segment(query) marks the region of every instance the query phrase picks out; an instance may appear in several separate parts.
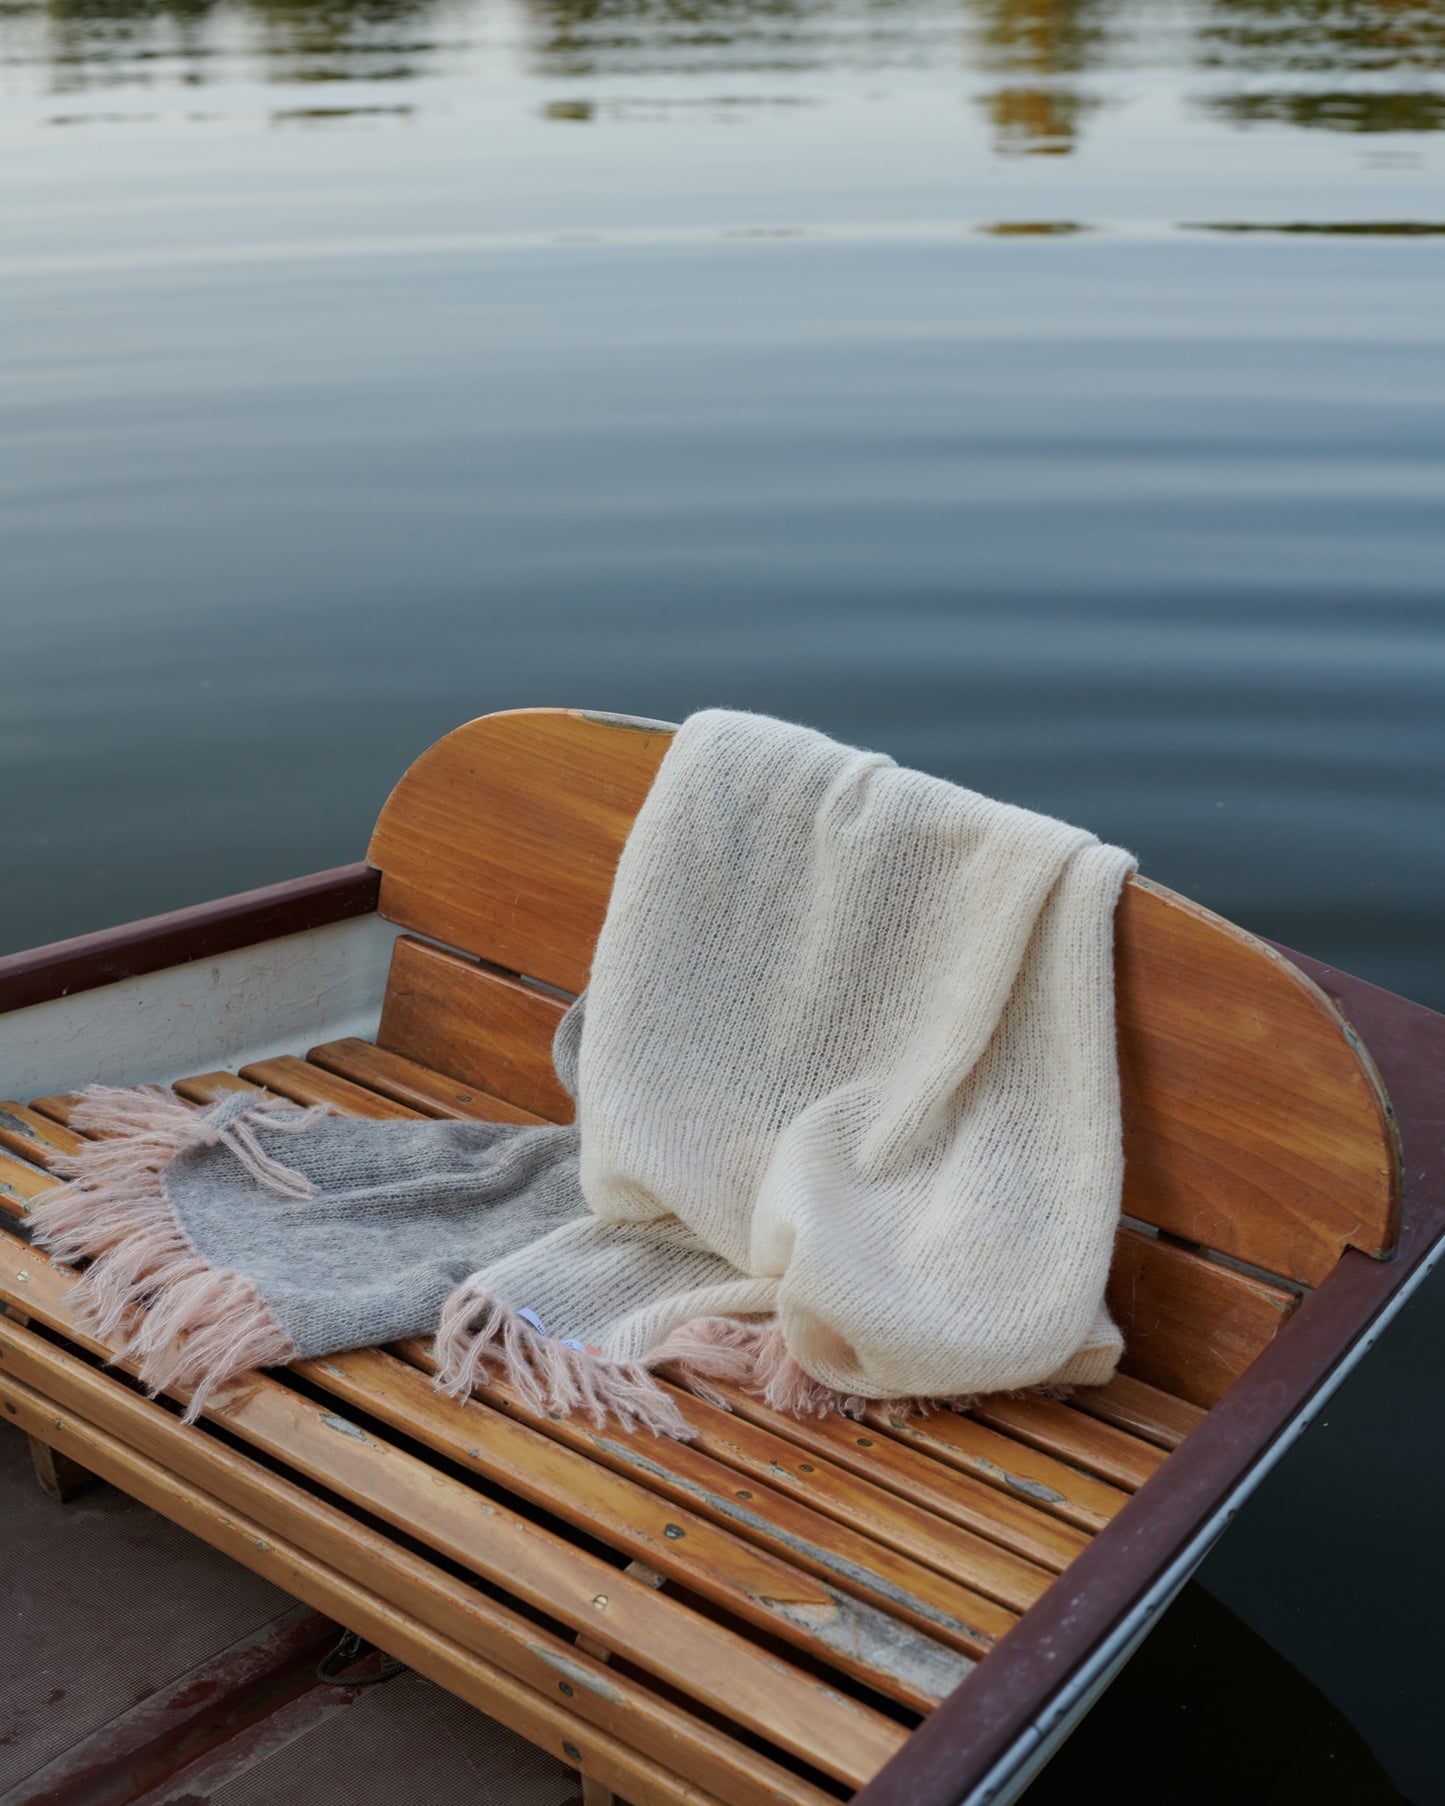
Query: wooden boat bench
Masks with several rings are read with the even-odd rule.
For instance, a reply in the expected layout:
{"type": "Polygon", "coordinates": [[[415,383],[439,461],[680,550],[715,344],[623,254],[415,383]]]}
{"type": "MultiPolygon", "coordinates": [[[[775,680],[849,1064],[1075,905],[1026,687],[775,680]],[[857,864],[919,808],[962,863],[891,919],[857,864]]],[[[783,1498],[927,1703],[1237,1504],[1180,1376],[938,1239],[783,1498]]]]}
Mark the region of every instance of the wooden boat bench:
{"type": "MultiPolygon", "coordinates": [[[[854,1795],[912,1803],[962,1799],[1032,1724],[1039,1739],[1057,1691],[1128,1613],[1159,1599],[1270,1438],[1223,1412],[1231,1387],[1295,1333],[1290,1318],[1342,1263],[1390,1255],[1400,1227],[1396,1122],[1375,1068],[1333,1002],[1294,963],[1242,931],[1141,878],[1129,884],[1118,916],[1117,987],[1127,1158],[1126,1198],[1109,1298],[1128,1342],[1120,1378],[1067,1401],[994,1398],[967,1414],[793,1422],[738,1393],[730,1412],[678,1392],[698,1437],[688,1446],[534,1413],[499,1383],[460,1406],[433,1393],[424,1342],[309,1361],[232,1384],[190,1428],[178,1420],[183,1395],[151,1401],[66,1316],[74,1278],[23,1239],[54,1180],[46,1165],[77,1145],[65,1091],[0,1104],[0,1342],[0,1403],[46,1454],[111,1481],[582,1771],[590,1801],[811,1806],[854,1795]],[[1232,1456],[1191,1464],[1220,1421],[1232,1456]]],[[[128,938],[65,945],[0,968],[0,1009],[64,1009],[63,991],[129,980],[373,909],[398,932],[375,1034],[280,1045],[230,1071],[133,1070],[128,1082],[165,1081],[198,1105],[247,1086],[360,1116],[563,1120],[570,1107],[550,1068],[550,1039],[567,997],[583,987],[619,851],[668,742],[665,729],[542,709],[481,718],[441,740],[407,772],[380,815],[366,869],[145,926],[128,938]]],[[[1245,1421],[1266,1426],[1306,1393],[1283,1386],[1245,1421]]],[[[74,1045],[73,1087],[94,1076],[83,1036],[74,1045]]]]}

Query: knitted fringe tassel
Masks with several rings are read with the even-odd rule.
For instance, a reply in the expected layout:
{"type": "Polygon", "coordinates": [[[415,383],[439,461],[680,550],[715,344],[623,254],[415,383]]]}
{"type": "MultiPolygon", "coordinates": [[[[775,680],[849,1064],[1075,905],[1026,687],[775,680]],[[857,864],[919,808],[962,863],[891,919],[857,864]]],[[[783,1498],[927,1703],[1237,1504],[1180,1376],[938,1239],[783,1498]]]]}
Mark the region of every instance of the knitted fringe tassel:
{"type": "Polygon", "coordinates": [[[746,1390],[780,1413],[800,1418],[841,1414],[858,1419],[868,1405],[881,1403],[898,1410],[931,1410],[947,1400],[878,1400],[831,1389],[809,1375],[788,1351],[780,1327],[775,1323],[748,1323],[724,1317],[699,1318],[672,1332],[648,1357],[648,1366],[669,1366],[698,1396],[727,1409],[727,1396],[716,1390],[716,1383],[732,1384],[746,1390]]]}
{"type": "MultiPolygon", "coordinates": [[[[667,1366],[700,1398],[729,1409],[728,1397],[716,1389],[718,1383],[731,1384],[749,1392],[780,1413],[800,1418],[842,1415],[857,1419],[872,1405],[899,1416],[928,1415],[943,1408],[967,1412],[986,1395],[979,1393],[877,1399],[830,1389],[810,1376],[787,1350],[781,1329],[775,1322],[749,1323],[723,1317],[700,1318],[677,1329],[646,1358],[648,1367],[667,1366]]],[[[1011,1399],[1039,1396],[1063,1400],[1074,1388],[1044,1384],[1003,1394],[1011,1399]]]]}
{"type": "Polygon", "coordinates": [[[453,1292],[445,1305],[435,1340],[436,1385],[449,1396],[463,1398],[497,1372],[529,1411],[566,1416],[581,1411],[600,1429],[611,1415],[626,1430],[643,1430],[685,1441],[696,1435],[673,1397],[661,1387],[643,1362],[612,1362],[540,1333],[512,1309],[467,1281],[453,1292]]]}
{"type": "Polygon", "coordinates": [[[724,1317],[700,1318],[675,1330],[641,1361],[626,1363],[605,1360],[540,1332],[515,1311],[468,1280],[450,1296],[435,1339],[436,1385],[449,1396],[463,1398],[496,1375],[512,1388],[527,1410],[565,1416],[581,1410],[601,1429],[611,1415],[627,1430],[644,1430],[686,1441],[698,1434],[673,1398],[653,1376],[665,1368],[699,1398],[728,1410],[731,1402],[718,1385],[731,1384],[750,1392],[781,1413],[797,1417],[844,1415],[856,1418],[872,1403],[900,1412],[926,1413],[944,1406],[966,1407],[973,1398],[877,1400],[840,1393],[814,1380],[789,1353],[776,1323],[748,1323],[724,1317]]]}
{"type": "Polygon", "coordinates": [[[97,1086],[87,1089],[71,1120],[78,1130],[101,1138],[53,1165],[70,1182],[37,1212],[35,1243],[63,1263],[91,1262],[71,1297],[77,1324],[113,1348],[113,1359],[133,1361],[152,1396],[161,1392],[190,1391],[183,1421],[194,1421],[217,1386],[244,1370],[287,1363],[296,1349],[251,1280],[236,1270],[213,1267],[192,1243],[165,1192],[160,1172],[174,1157],[190,1149],[224,1144],[257,1181],[280,1197],[298,1199],[313,1195],[308,1180],[269,1156],[256,1139],[253,1122],[264,1114],[278,1130],[299,1131],[327,1113],[325,1106],[275,1119],[273,1111],[296,1111],[288,1100],[268,1097],[203,1113],[160,1088],[121,1089],[97,1086]]]}

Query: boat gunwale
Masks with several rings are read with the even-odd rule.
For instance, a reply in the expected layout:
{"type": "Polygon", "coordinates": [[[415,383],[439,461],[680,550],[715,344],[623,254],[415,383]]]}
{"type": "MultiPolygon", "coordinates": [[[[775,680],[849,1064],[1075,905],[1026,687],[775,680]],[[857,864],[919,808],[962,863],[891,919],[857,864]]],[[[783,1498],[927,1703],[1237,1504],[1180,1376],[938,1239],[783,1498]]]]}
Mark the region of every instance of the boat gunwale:
{"type": "MultiPolygon", "coordinates": [[[[1220,1517],[1325,1388],[1327,1382],[1445,1238],[1445,1127],[1430,1096],[1445,1068],[1445,1017],[1283,947],[1279,951],[1324,991],[1359,1034],[1390,1090],[1404,1143],[1406,1180],[1401,1240],[1394,1258],[1382,1261],[1351,1249],[1200,1425],[1022,1619],[999,1648],[915,1730],[898,1754],[854,1797],[857,1806],[958,1806],[988,1781],[990,1795],[1037,1745],[1038,1721],[1067,1691],[1084,1684],[1122,1625],[1142,1608],[1213,1520],[1220,1517]]],[[[380,873],[357,863],[0,958],[0,1015],[376,911],[380,873]]]]}
{"type": "Polygon", "coordinates": [[[1445,1123],[1432,1096],[1445,1072],[1445,1017],[1307,956],[1279,949],[1324,991],[1368,1046],[1393,1100],[1406,1156],[1402,1236],[1393,1258],[1381,1261],[1351,1249],[1183,1443],[1022,1618],[1006,1640],[916,1729],[900,1753],[855,1797],[855,1806],[959,1806],[989,1781],[989,1797],[999,1798],[1012,1754],[1022,1769],[1037,1741],[1030,1736],[1047,1707],[1106,1655],[1113,1633],[1145,1604],[1203,1531],[1252,1489],[1252,1478],[1283,1441],[1293,1441],[1302,1417],[1332,1392],[1331,1376],[1372,1332],[1400,1293],[1409,1289],[1445,1239],[1445,1123]]]}
{"type": "Polygon", "coordinates": [[[0,957],[0,1016],[88,991],[376,912],[381,873],[360,861],[0,957]]]}

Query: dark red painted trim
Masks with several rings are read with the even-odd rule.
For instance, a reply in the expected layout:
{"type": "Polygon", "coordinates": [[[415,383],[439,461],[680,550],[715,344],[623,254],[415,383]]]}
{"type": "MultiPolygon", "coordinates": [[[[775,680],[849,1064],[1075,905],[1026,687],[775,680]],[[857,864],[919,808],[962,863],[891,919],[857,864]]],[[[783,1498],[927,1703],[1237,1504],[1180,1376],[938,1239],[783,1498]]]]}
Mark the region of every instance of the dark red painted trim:
{"type": "Polygon", "coordinates": [[[922,1724],[895,1758],[855,1798],[856,1806],[956,1806],[977,1786],[1127,1612],[1138,1604],[1292,1420],[1445,1232],[1445,1017],[1284,949],[1330,995],[1356,1030],[1380,1070],[1399,1120],[1405,1161],[1404,1221],[1398,1253],[1386,1263],[1351,1252],[1163,1467],[1051,1587],[995,1652],[922,1724]]]}
{"type": "Polygon", "coordinates": [[[375,911],[380,873],[360,862],[111,929],[0,958],[0,1014],[274,939],[375,911]]]}

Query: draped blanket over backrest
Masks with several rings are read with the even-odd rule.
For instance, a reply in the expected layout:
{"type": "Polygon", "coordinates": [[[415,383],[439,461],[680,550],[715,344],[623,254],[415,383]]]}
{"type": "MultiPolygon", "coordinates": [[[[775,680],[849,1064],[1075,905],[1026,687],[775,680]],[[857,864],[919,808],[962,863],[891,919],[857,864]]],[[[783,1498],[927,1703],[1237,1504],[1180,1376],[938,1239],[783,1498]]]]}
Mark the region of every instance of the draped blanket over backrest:
{"type": "Polygon", "coordinates": [[[655,1369],[743,1381],[788,1410],[818,1410],[870,1398],[942,1397],[1105,1382],[1121,1350],[1103,1301],[1123,1181],[1112,968],[1113,912],[1131,857],[1076,830],[768,718],[708,710],[680,728],[622,854],[587,993],[563,1018],[553,1057],[579,1104],[574,1126],[348,1120],[241,1093],[202,1113],[164,1093],[91,1090],[76,1121],[103,1136],[72,1160],[70,1185],[41,1214],[38,1240],[64,1259],[92,1258],[83,1290],[89,1326],[128,1347],[152,1385],[204,1393],[239,1369],[436,1331],[442,1382],[460,1393],[498,1369],[532,1403],[682,1433],[682,1421],[655,1369]]]}

